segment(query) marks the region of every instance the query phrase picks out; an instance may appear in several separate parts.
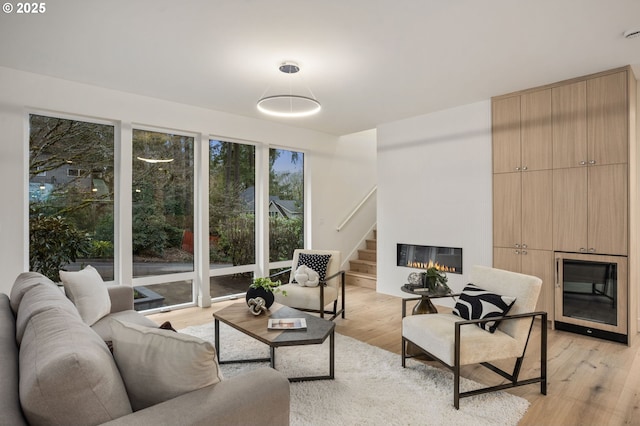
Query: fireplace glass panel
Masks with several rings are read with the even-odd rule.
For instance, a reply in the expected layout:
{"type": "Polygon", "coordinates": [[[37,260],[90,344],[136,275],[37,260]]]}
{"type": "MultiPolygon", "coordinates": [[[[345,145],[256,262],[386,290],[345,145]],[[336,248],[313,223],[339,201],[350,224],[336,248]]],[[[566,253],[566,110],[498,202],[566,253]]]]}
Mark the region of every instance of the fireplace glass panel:
{"type": "Polygon", "coordinates": [[[462,248],[417,245],[411,244],[397,244],[397,266],[424,269],[434,266],[442,271],[450,273],[462,274],[462,248]]]}
{"type": "Polygon", "coordinates": [[[584,320],[617,326],[618,313],[617,308],[618,264],[614,263],[573,260],[564,259],[563,264],[563,294],[562,307],[564,316],[584,320]]]}

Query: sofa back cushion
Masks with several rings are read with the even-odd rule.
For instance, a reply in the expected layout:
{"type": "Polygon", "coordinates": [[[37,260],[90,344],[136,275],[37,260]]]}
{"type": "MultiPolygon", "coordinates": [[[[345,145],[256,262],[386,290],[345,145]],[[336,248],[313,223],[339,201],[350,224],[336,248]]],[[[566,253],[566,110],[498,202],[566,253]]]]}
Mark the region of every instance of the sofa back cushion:
{"type": "Polygon", "coordinates": [[[84,322],[91,326],[99,320],[110,313],[111,309],[111,300],[106,286],[97,270],[89,265],[80,271],[59,271],[60,276],[63,283],[66,294],[76,307],[80,315],[84,322]]]}
{"type": "Polygon", "coordinates": [[[212,343],[192,336],[163,329],[145,327],[134,324],[113,320],[113,351],[115,360],[120,371],[133,407],[136,411],[198,389],[218,383],[223,379],[217,363],[215,348],[212,343]]]}
{"type": "Polygon", "coordinates": [[[123,416],[132,412],[125,388],[114,361],[106,345],[94,331],[77,317],[59,307],[53,307],[32,315],[25,328],[19,353],[20,400],[24,414],[30,424],[53,425],[67,425],[76,424],[91,425],[100,424],[123,416]]]}
{"type": "Polygon", "coordinates": [[[20,345],[27,325],[31,318],[38,313],[54,308],[58,308],[67,312],[80,320],[80,317],[74,305],[62,292],[57,286],[50,283],[43,282],[39,285],[33,286],[25,293],[19,306],[18,313],[16,319],[15,338],[19,346],[20,345]]]}
{"type": "Polygon", "coordinates": [[[18,309],[21,302],[22,298],[27,291],[33,287],[45,283],[56,286],[50,279],[39,273],[35,272],[23,272],[16,279],[11,290],[10,297],[10,302],[14,315],[17,315],[18,309]]]}
{"type": "Polygon", "coordinates": [[[15,339],[15,321],[8,296],[0,293],[0,377],[2,381],[0,388],[0,411],[1,415],[0,424],[15,425],[27,425],[21,410],[18,394],[19,385],[18,370],[18,350],[15,339]]]}

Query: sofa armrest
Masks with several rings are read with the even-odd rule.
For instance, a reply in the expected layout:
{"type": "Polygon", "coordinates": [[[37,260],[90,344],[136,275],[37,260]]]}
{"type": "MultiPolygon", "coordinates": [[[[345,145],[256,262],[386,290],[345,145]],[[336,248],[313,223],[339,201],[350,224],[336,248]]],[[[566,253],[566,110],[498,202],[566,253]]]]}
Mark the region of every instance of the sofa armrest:
{"type": "Polygon", "coordinates": [[[285,376],[271,368],[263,367],[180,396],[111,421],[105,424],[110,426],[129,425],[143,426],[164,424],[181,425],[209,425],[213,424],[234,425],[264,424],[269,425],[289,425],[290,399],[289,381],[285,376]]]}
{"type": "Polygon", "coordinates": [[[119,312],[134,309],[134,297],[133,288],[129,286],[121,285],[111,285],[107,287],[108,291],[111,301],[111,313],[119,312]]]}

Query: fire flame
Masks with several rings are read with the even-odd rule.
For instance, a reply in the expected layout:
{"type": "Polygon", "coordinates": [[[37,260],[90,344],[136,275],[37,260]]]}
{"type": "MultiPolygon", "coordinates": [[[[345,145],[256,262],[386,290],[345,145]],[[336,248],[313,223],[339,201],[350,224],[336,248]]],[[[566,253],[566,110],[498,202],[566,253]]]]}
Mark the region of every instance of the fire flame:
{"type": "Polygon", "coordinates": [[[440,271],[445,272],[454,272],[456,271],[455,267],[450,267],[446,265],[441,264],[437,262],[433,262],[433,260],[430,260],[427,262],[411,261],[407,262],[407,267],[417,268],[422,269],[427,269],[433,267],[440,271]]]}

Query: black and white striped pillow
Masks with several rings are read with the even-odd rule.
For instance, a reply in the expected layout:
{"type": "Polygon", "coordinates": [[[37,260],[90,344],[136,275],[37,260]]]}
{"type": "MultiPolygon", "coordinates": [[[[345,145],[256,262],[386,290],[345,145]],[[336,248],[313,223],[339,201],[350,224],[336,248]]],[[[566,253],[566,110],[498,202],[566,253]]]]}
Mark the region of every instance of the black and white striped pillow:
{"type": "MultiPolygon", "coordinates": [[[[506,315],[515,302],[516,298],[509,296],[503,296],[490,292],[470,283],[463,290],[453,310],[453,314],[457,315],[466,320],[475,319],[482,319],[496,317],[500,317],[506,315]]],[[[490,333],[494,333],[500,321],[487,321],[489,322],[476,324],[490,333]]]]}

